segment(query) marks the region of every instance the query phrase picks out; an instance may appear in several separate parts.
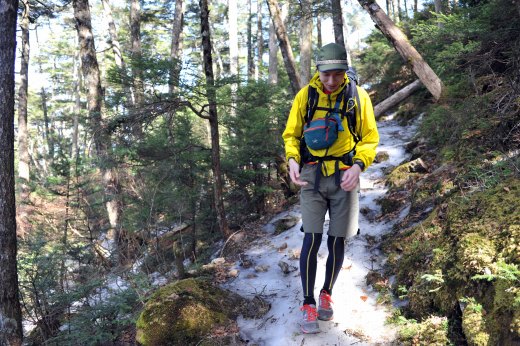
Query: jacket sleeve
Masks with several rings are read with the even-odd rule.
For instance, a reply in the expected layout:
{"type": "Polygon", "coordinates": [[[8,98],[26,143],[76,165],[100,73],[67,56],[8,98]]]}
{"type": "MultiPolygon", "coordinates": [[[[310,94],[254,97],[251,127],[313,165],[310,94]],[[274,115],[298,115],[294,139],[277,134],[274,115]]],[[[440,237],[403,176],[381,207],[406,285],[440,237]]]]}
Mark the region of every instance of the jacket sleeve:
{"type": "Polygon", "coordinates": [[[304,119],[307,103],[308,88],[305,87],[299,91],[294,100],[292,106],[285,129],[282,136],[285,144],[285,151],[286,161],[293,157],[299,164],[301,160],[300,151],[300,142],[303,132],[304,119]]]}
{"type": "Polygon", "coordinates": [[[358,86],[358,90],[361,106],[360,121],[357,126],[359,126],[362,134],[362,140],[357,145],[356,150],[356,154],[353,161],[360,160],[365,164],[365,169],[372,164],[375,158],[377,146],[379,142],[379,137],[374,112],[370,98],[367,92],[358,86]]]}

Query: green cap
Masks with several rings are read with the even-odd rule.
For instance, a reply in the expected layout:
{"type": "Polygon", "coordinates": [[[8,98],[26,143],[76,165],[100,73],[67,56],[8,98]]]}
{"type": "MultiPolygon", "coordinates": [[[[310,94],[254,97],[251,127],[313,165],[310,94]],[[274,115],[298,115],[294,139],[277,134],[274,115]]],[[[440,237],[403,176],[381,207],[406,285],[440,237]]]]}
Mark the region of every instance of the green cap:
{"type": "Polygon", "coordinates": [[[331,43],[321,47],[318,52],[317,57],[316,64],[318,71],[323,72],[333,70],[347,70],[349,66],[348,67],[347,55],[346,51],[344,47],[335,43],[331,43]]]}

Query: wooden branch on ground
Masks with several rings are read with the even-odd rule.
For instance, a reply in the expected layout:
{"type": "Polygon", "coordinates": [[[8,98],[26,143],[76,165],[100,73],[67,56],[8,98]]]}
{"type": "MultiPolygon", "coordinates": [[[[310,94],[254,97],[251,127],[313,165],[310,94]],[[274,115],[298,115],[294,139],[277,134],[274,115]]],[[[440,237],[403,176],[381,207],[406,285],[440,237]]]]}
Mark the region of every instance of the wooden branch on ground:
{"type": "Polygon", "coordinates": [[[381,102],[374,106],[374,114],[376,118],[382,116],[385,111],[396,105],[408,97],[421,87],[422,84],[420,80],[417,80],[412,83],[408,85],[381,102]]]}

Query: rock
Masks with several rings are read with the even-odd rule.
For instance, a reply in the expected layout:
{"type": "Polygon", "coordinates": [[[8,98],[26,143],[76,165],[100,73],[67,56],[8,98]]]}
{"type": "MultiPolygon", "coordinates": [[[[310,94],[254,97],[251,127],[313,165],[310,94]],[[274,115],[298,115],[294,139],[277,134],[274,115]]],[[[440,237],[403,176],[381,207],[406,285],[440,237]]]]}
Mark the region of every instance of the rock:
{"type": "Polygon", "coordinates": [[[274,232],[275,234],[279,234],[295,226],[300,220],[299,218],[294,216],[288,215],[274,222],[275,231],[274,232]]]}
{"type": "Polygon", "coordinates": [[[283,252],[283,250],[287,249],[287,245],[288,246],[286,242],[284,243],[278,248],[278,252],[283,252]]]}
{"type": "Polygon", "coordinates": [[[240,260],[239,265],[244,268],[246,269],[252,267],[254,263],[254,261],[250,258],[247,256],[242,254],[240,257],[240,260]]]}
{"type": "Polygon", "coordinates": [[[255,266],[255,268],[254,268],[256,272],[267,272],[269,268],[269,266],[267,265],[257,265],[259,266],[255,266]]]}
{"type": "Polygon", "coordinates": [[[410,174],[411,173],[427,173],[429,170],[428,166],[424,162],[421,158],[417,158],[416,160],[410,161],[408,165],[410,174]]]}
{"type": "Polygon", "coordinates": [[[288,258],[291,260],[298,260],[300,258],[301,250],[299,249],[295,249],[293,250],[289,250],[288,254],[288,258]]]}
{"type": "Polygon", "coordinates": [[[263,313],[266,309],[252,308],[260,304],[256,301],[250,301],[236,294],[217,287],[207,280],[190,278],[167,285],[159,289],[153,294],[145,305],[136,323],[136,341],[144,346],[159,345],[195,345],[205,338],[209,341],[203,345],[238,345],[238,331],[235,320],[241,313],[250,317],[253,309],[256,314],[263,313]]]}
{"type": "Polygon", "coordinates": [[[297,267],[290,265],[287,263],[283,261],[279,261],[278,264],[278,265],[281,269],[284,274],[286,275],[297,270],[297,267]]]}
{"type": "Polygon", "coordinates": [[[225,263],[225,258],[223,257],[218,257],[220,258],[216,258],[211,261],[211,264],[217,265],[221,265],[225,263]]]}
{"type": "Polygon", "coordinates": [[[389,159],[389,155],[388,152],[384,151],[381,151],[376,154],[374,161],[374,163],[380,163],[388,160],[389,159]]]}
{"type": "Polygon", "coordinates": [[[239,270],[235,269],[232,269],[228,271],[228,273],[227,277],[234,278],[238,277],[239,275],[239,270]]]}

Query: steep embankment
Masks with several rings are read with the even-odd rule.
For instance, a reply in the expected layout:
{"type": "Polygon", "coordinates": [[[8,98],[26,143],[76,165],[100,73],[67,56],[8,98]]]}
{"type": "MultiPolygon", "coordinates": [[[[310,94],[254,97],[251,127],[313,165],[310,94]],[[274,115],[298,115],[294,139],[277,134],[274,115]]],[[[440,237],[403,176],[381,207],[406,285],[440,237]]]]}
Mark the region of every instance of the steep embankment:
{"type": "MultiPolygon", "coordinates": [[[[302,335],[298,325],[301,315],[302,294],[298,261],[303,234],[299,231],[301,224],[301,215],[297,204],[291,210],[276,217],[266,226],[264,236],[255,241],[236,266],[239,273],[235,279],[226,283],[225,287],[246,297],[261,296],[272,304],[271,310],[260,319],[239,319],[239,325],[242,337],[253,344],[264,345],[347,345],[355,343],[361,345],[390,342],[395,339],[395,331],[385,323],[392,311],[382,302],[388,302],[389,280],[384,277],[383,266],[386,260],[379,248],[381,236],[388,233],[396,221],[389,222],[382,217],[379,203],[387,190],[385,186],[385,172],[389,172],[409,156],[405,151],[405,144],[415,134],[415,126],[401,127],[393,120],[383,120],[378,124],[381,138],[378,150],[380,161],[375,163],[362,175],[360,202],[360,234],[349,240],[341,273],[335,285],[333,295],[335,313],[334,322],[320,322],[321,333],[317,335],[302,335]],[[293,226],[279,233],[280,226],[289,222],[293,221],[293,226]]],[[[318,270],[316,284],[316,295],[323,282],[325,263],[327,255],[326,245],[322,245],[318,257],[318,270]]],[[[401,217],[406,215],[408,208],[403,208],[401,217]]]]}

